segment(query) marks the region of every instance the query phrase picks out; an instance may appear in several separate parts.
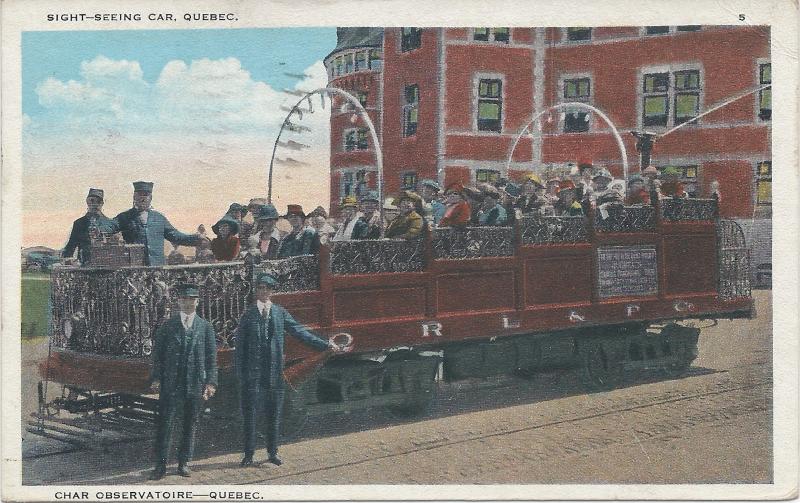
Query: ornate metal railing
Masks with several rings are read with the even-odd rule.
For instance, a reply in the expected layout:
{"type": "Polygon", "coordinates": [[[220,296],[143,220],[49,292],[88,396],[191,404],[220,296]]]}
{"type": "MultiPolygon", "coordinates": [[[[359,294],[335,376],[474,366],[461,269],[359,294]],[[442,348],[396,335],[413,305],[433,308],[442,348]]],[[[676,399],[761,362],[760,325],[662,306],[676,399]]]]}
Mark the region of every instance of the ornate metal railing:
{"type": "Polygon", "coordinates": [[[252,275],[253,280],[259,274],[265,272],[272,274],[279,281],[276,291],[281,293],[314,290],[319,290],[320,280],[320,271],[319,257],[315,255],[302,255],[278,260],[263,261],[253,266],[252,275]]]}
{"type": "Polygon", "coordinates": [[[331,272],[335,275],[420,271],[424,269],[424,241],[420,239],[406,240],[383,239],[379,240],[367,240],[339,241],[331,243],[330,266],[331,272]]]}
{"type": "Polygon", "coordinates": [[[724,299],[751,297],[750,272],[750,258],[743,231],[737,222],[730,220],[720,220],[717,224],[718,268],[718,288],[719,296],[724,299]]]}
{"type": "Polygon", "coordinates": [[[669,198],[660,200],[661,216],[664,220],[675,221],[711,221],[717,219],[718,215],[718,205],[716,199],[693,199],[669,198]]]}
{"type": "Polygon", "coordinates": [[[155,329],[177,310],[175,288],[179,283],[192,282],[200,286],[200,303],[197,313],[213,325],[220,345],[227,345],[246,306],[251,287],[249,269],[242,263],[153,267],[127,267],[114,270],[87,268],[63,268],[54,270],[51,277],[52,330],[52,344],[57,347],[102,354],[145,357],[151,354],[155,329]]]}
{"type": "Polygon", "coordinates": [[[514,227],[492,227],[438,228],[432,233],[432,243],[433,255],[435,259],[464,259],[486,257],[493,257],[514,256],[514,227]]]}
{"type": "Polygon", "coordinates": [[[522,217],[518,222],[521,228],[522,244],[544,245],[562,243],[573,243],[588,242],[589,238],[585,218],[580,216],[542,216],[535,215],[522,217]]]}
{"type": "Polygon", "coordinates": [[[595,231],[600,232],[617,232],[621,233],[654,231],[656,222],[655,208],[649,205],[639,206],[608,205],[605,209],[605,218],[603,218],[604,213],[598,209],[596,212],[595,223],[595,231]]]}

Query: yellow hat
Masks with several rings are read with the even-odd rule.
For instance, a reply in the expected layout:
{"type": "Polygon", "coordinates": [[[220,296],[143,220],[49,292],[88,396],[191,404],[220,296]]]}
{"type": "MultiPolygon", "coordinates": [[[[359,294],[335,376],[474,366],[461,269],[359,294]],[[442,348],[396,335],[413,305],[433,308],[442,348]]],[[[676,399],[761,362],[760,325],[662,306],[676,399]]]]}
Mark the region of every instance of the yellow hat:
{"type": "Polygon", "coordinates": [[[536,186],[542,187],[544,186],[542,182],[540,177],[537,174],[533,173],[529,173],[524,176],[524,181],[529,181],[533,182],[536,186]]]}
{"type": "Polygon", "coordinates": [[[347,196],[343,198],[341,205],[342,208],[347,207],[357,207],[358,205],[357,199],[353,196],[347,196]]]}

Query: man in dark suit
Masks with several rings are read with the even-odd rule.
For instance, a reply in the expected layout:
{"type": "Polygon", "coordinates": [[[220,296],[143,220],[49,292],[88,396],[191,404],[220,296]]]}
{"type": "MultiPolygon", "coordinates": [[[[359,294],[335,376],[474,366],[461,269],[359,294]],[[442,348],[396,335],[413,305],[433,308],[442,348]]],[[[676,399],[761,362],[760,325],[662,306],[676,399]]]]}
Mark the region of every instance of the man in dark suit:
{"type": "Polygon", "coordinates": [[[196,314],[199,292],[197,285],[186,284],[178,287],[178,312],[156,330],[151,381],[160,385],[156,440],[156,467],[150,479],[158,480],[164,477],[169,456],[171,436],[177,411],[177,415],[182,424],[182,436],[178,453],[179,471],[180,476],[189,477],[191,473],[189,466],[193,454],[195,433],[198,416],[204,402],[214,395],[217,385],[216,335],[210,323],[196,314]]]}
{"type": "Polygon", "coordinates": [[[198,246],[201,240],[209,240],[198,234],[185,234],[178,231],[172,226],[165,216],[151,208],[153,183],[149,182],[138,181],[133,183],[134,187],[133,207],[117,215],[106,228],[102,228],[103,232],[111,234],[121,232],[125,243],[131,244],[135,243],[144,245],[146,250],[146,265],[155,266],[165,265],[164,251],[164,238],[175,245],[198,246]]]}
{"type": "Polygon", "coordinates": [[[78,258],[82,266],[86,266],[90,264],[91,245],[92,240],[100,237],[100,229],[108,227],[112,222],[102,213],[104,198],[104,191],[101,189],[90,188],[86,199],[87,213],[83,216],[74,221],[70,236],[68,241],[62,252],[62,258],[72,258],[77,247],[78,251],[78,258]]]}
{"type": "Polygon", "coordinates": [[[320,237],[314,228],[309,226],[304,226],[306,216],[300,205],[288,204],[287,214],[284,216],[292,226],[292,231],[283,238],[280,244],[280,248],[278,254],[279,259],[302,255],[315,255],[319,252],[320,244],[320,237]]]}
{"type": "Polygon", "coordinates": [[[271,302],[270,298],[277,285],[277,281],[271,274],[261,273],[257,278],[255,288],[256,302],[247,309],[240,320],[235,335],[235,354],[236,372],[240,388],[240,396],[243,419],[244,445],[244,457],[240,466],[249,466],[253,464],[253,457],[256,446],[256,423],[259,409],[266,408],[268,461],[276,465],[282,464],[277,455],[280,438],[280,426],[284,393],[283,360],[285,332],[320,351],[330,350],[344,352],[350,350],[316,336],[299,323],[282,307],[271,302]]]}

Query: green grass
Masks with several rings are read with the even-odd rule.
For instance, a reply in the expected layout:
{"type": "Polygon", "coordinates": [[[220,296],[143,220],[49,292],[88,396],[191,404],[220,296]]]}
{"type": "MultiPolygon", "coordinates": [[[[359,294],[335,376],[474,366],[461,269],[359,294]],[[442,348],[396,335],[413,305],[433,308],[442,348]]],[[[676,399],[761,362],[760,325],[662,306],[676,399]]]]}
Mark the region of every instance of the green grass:
{"type": "Polygon", "coordinates": [[[23,274],[22,278],[21,289],[22,302],[21,305],[21,332],[22,338],[30,338],[47,336],[48,326],[48,306],[50,282],[48,274],[23,274]]]}

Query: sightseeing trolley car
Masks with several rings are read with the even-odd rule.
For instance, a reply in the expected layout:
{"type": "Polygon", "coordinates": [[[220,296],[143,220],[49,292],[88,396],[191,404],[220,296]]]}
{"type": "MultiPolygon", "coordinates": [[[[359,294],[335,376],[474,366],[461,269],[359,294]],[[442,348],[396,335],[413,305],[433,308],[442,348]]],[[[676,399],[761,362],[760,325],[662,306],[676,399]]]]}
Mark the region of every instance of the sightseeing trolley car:
{"type": "Polygon", "coordinates": [[[659,368],[677,374],[688,368],[696,355],[699,330],[678,321],[693,318],[752,318],[755,308],[750,293],[748,256],[742,231],[735,222],[720,219],[715,199],[666,199],[653,205],[616,207],[604,218],[593,212],[584,217],[524,216],[512,227],[436,228],[416,240],[375,240],[332,242],[315,255],[257,263],[240,262],[152,267],[60,267],[51,273],[51,350],[39,369],[43,380],[62,385],[63,395],[50,402],[40,388],[40,413],[97,411],[117,407],[151,411],[156,400],[147,387],[155,329],[174,311],[174,285],[188,280],[201,286],[200,314],[214,325],[218,339],[218,359],[222,380],[209,409],[235,415],[236,390],[232,357],[236,323],[252,297],[253,277],[266,270],[281,279],[275,300],[320,335],[351,334],[353,351],[321,362],[317,354],[288,337],[285,364],[289,386],[285,425],[298,425],[298,417],[379,406],[406,417],[424,413],[440,381],[560,368],[579,368],[589,389],[607,389],[619,385],[631,370],[659,368]]]}

